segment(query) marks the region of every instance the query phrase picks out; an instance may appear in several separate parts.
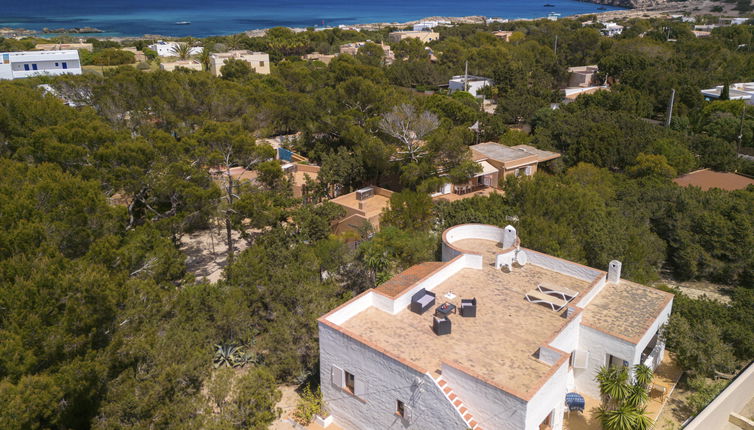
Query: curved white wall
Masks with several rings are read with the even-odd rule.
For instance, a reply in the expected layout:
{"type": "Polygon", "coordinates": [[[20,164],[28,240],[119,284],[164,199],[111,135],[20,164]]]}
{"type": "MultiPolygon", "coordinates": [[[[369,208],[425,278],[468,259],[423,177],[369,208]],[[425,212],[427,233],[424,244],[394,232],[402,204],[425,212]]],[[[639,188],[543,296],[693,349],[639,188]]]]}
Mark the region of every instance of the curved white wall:
{"type": "MultiPolygon", "coordinates": [[[[442,255],[443,261],[448,261],[463,253],[452,245],[456,242],[465,239],[481,239],[499,242],[503,242],[505,230],[496,226],[481,224],[464,224],[447,229],[443,234],[443,238],[442,255]]],[[[477,254],[469,250],[468,253],[477,254]]]]}

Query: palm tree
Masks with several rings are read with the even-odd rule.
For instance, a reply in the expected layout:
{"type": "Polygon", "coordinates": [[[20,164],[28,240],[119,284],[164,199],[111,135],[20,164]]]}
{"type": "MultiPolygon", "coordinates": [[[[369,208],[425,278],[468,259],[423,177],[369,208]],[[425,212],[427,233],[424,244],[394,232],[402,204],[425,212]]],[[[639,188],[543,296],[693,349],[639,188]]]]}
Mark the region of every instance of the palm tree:
{"type": "Polygon", "coordinates": [[[199,56],[199,60],[201,64],[202,64],[205,71],[209,71],[210,67],[210,58],[211,54],[209,45],[205,45],[204,49],[202,51],[199,56]]]}
{"type": "Polygon", "coordinates": [[[653,378],[652,370],[643,365],[638,365],[633,368],[634,374],[633,383],[630,382],[628,368],[612,366],[601,368],[595,378],[599,384],[602,400],[602,404],[598,409],[596,414],[601,423],[604,430],[647,430],[652,426],[652,421],[646,414],[645,405],[648,399],[648,387],[653,378]]]}
{"type": "Polygon", "coordinates": [[[191,46],[186,43],[179,42],[171,48],[171,53],[173,54],[181,60],[187,60],[190,56],[191,50],[191,46]]]}

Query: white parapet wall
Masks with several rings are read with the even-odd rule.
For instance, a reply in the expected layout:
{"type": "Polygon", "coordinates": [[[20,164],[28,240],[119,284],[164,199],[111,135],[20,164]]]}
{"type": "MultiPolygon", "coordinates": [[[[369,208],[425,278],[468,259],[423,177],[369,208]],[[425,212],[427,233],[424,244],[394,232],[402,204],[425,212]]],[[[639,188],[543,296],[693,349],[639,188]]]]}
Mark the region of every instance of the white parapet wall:
{"type": "Polygon", "coordinates": [[[580,279],[588,282],[592,282],[599,276],[604,276],[605,272],[562,259],[538,252],[530,249],[526,249],[529,261],[529,263],[560,273],[580,279]]]}
{"type": "Polygon", "coordinates": [[[453,227],[444,231],[443,236],[442,257],[445,262],[463,253],[465,253],[453,246],[455,242],[466,239],[480,239],[493,241],[502,243],[504,239],[505,230],[496,226],[481,224],[465,224],[453,227]]]}
{"type": "Polygon", "coordinates": [[[746,404],[754,398],[754,362],[753,362],[740,374],[706,407],[684,427],[684,430],[703,430],[723,428],[729,421],[731,414],[739,414],[746,404]]]}

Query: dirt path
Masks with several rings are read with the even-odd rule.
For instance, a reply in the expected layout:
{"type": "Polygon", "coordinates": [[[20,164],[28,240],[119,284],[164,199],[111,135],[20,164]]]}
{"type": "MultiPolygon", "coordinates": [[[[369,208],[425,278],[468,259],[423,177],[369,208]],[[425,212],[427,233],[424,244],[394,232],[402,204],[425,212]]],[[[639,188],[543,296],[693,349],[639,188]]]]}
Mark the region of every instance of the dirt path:
{"type": "Polygon", "coordinates": [[[282,394],[281,399],[276,406],[282,410],[281,416],[270,425],[269,430],[296,430],[300,428],[293,424],[292,415],[299,401],[300,397],[296,391],[297,386],[289,385],[283,385],[278,387],[282,394]]]}
{"type": "Polygon", "coordinates": [[[679,289],[685,294],[690,297],[696,299],[706,296],[711,299],[719,301],[726,304],[730,302],[733,288],[729,286],[707,282],[696,281],[678,282],[668,279],[663,279],[655,283],[655,285],[665,285],[679,289]]]}
{"type": "MultiPolygon", "coordinates": [[[[194,273],[198,279],[205,279],[211,283],[215,283],[221,279],[223,275],[223,270],[227,262],[227,247],[225,231],[217,228],[200,231],[185,235],[181,239],[181,244],[180,249],[187,257],[186,263],[189,272],[194,273]]],[[[234,253],[239,253],[248,247],[247,242],[241,238],[239,232],[233,231],[234,253]]]]}

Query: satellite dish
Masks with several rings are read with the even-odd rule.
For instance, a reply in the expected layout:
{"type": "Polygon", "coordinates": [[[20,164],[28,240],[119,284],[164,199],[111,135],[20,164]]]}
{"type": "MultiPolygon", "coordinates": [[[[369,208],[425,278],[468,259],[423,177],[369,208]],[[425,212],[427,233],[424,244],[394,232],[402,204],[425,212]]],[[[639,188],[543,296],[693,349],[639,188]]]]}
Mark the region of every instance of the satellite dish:
{"type": "Polygon", "coordinates": [[[518,264],[518,265],[522,266],[522,267],[526,265],[528,261],[528,257],[526,253],[523,251],[518,251],[516,254],[515,259],[518,264]]]}

